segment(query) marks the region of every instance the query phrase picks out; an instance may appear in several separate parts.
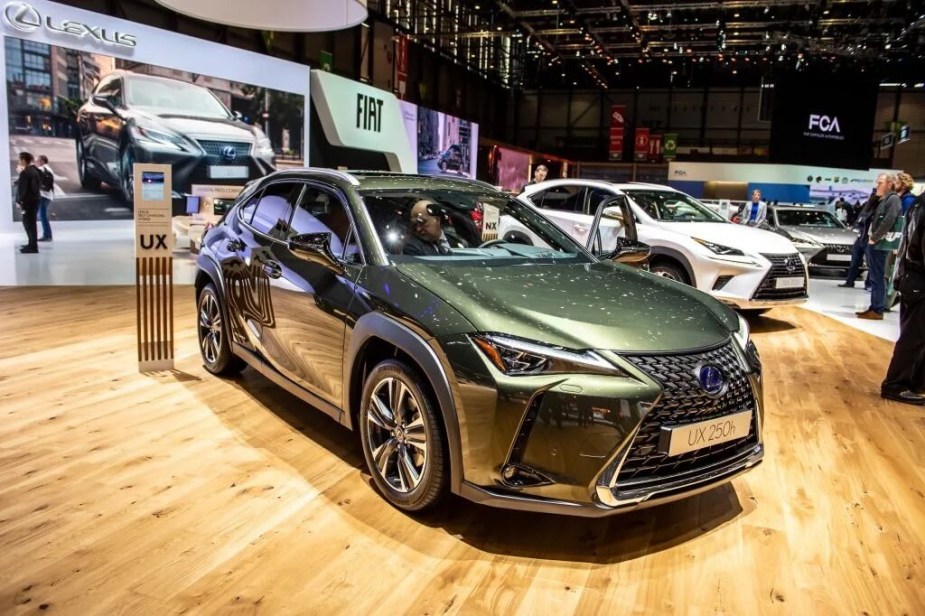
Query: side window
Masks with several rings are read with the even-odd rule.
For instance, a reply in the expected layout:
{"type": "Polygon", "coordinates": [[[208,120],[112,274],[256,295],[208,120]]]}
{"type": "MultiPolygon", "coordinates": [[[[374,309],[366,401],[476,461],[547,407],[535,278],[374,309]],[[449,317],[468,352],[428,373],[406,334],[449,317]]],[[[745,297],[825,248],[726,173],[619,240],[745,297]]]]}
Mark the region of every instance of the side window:
{"type": "Polygon", "coordinates": [[[271,237],[279,239],[288,236],[288,228],[292,207],[291,203],[298,195],[301,185],[297,183],[283,182],[271,184],[263,191],[252,217],[251,224],[255,229],[271,237]]]}
{"type": "Polygon", "coordinates": [[[287,238],[302,234],[329,233],[331,238],[330,245],[334,255],[350,262],[356,262],[360,256],[355,234],[351,234],[351,224],[349,215],[343,202],[333,193],[314,186],[306,186],[293,215],[287,238]]]}
{"type": "Polygon", "coordinates": [[[242,221],[250,225],[254,212],[262,194],[262,191],[256,190],[245,201],[240,210],[240,216],[242,221]]]}
{"type": "Polygon", "coordinates": [[[541,208],[567,212],[584,213],[584,207],[583,200],[585,192],[584,187],[573,185],[561,185],[549,189],[540,194],[534,196],[533,200],[536,205],[541,208]]]}
{"type": "Polygon", "coordinates": [[[122,79],[116,79],[112,81],[112,86],[108,95],[114,106],[119,107],[123,107],[122,79]]]}

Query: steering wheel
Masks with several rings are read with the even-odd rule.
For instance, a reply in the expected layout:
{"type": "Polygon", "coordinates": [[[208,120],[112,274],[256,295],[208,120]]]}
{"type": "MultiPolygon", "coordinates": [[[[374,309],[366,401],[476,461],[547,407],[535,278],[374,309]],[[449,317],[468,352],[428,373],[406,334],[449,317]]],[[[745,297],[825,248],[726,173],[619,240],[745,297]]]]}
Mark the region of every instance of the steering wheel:
{"type": "Polygon", "coordinates": [[[478,248],[485,248],[505,243],[509,243],[508,241],[502,238],[498,238],[490,240],[485,242],[478,246],[478,248]]]}

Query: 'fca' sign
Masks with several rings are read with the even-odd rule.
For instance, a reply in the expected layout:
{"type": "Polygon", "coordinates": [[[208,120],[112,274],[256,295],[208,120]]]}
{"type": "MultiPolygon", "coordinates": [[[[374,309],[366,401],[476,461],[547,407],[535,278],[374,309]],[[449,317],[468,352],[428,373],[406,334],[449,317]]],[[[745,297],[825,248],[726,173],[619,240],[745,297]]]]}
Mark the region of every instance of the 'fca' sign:
{"type": "Polygon", "coordinates": [[[823,132],[830,133],[830,132],[839,133],[841,132],[837,116],[831,118],[825,115],[811,114],[809,117],[809,129],[812,130],[815,128],[823,132]]]}
{"type": "Polygon", "coordinates": [[[383,100],[370,96],[359,93],[357,95],[356,120],[356,128],[366,130],[377,132],[381,132],[382,112],[383,100]]]}

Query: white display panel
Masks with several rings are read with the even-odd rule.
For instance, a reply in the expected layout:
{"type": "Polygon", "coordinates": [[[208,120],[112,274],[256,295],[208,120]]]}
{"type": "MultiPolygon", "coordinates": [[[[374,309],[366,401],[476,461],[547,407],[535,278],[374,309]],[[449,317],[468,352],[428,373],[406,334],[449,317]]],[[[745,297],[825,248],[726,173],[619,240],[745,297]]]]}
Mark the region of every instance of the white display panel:
{"type": "MultiPolygon", "coordinates": [[[[98,190],[93,179],[89,187],[80,183],[79,109],[88,106],[94,87],[108,75],[120,71],[166,86],[137,92],[135,109],[92,120],[100,131],[84,133],[86,144],[117,129],[115,124],[138,120],[141,131],[149,129],[149,139],[136,129],[133,137],[143,141],[135,162],[171,162],[163,159],[176,145],[169,142],[180,134],[189,153],[199,155],[203,173],[187,174],[174,162],[174,192],[185,193],[194,180],[240,185],[259,173],[252,166],[246,178],[239,157],[262,151],[269,162],[271,148],[280,153],[284,145],[296,144],[296,150],[273,156],[271,167],[261,166],[260,174],[279,166],[302,166],[307,158],[310,73],[309,67],[68,6],[37,0],[6,3],[0,18],[4,44],[0,49],[0,66],[5,67],[5,113],[0,113],[0,143],[8,143],[0,157],[9,157],[7,164],[0,164],[0,181],[11,187],[16,164],[15,153],[23,150],[47,156],[59,182],[52,210],[55,222],[70,220],[112,220],[131,218],[130,199],[125,199],[126,188],[102,182],[98,190]],[[222,122],[215,117],[182,123],[175,117],[163,123],[164,116],[192,115],[187,108],[166,109],[184,97],[159,95],[174,82],[192,84],[189,98],[207,102],[212,96],[233,115],[222,122]],[[260,138],[265,131],[269,144],[260,138]],[[234,153],[226,148],[234,143],[234,153]]],[[[123,166],[120,141],[103,145],[90,161],[97,169],[112,171],[112,184],[119,184],[116,170],[123,166]]],[[[14,217],[11,190],[0,199],[0,231],[21,230],[14,217]]]]}

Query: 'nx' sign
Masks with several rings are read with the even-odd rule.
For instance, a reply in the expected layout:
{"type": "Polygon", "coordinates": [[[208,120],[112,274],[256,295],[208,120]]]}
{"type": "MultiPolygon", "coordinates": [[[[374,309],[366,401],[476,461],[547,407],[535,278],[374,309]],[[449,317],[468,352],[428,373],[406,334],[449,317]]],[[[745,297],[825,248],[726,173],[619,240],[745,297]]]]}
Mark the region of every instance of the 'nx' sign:
{"type": "Polygon", "coordinates": [[[383,100],[378,98],[360,93],[357,94],[356,118],[356,128],[360,128],[376,132],[381,132],[383,100]]]}
{"type": "Polygon", "coordinates": [[[97,26],[93,26],[71,20],[66,20],[55,22],[50,15],[43,16],[36,8],[25,2],[10,2],[5,7],[3,13],[3,19],[11,28],[24,33],[32,33],[43,28],[48,31],[81,38],[89,38],[98,43],[134,48],[136,44],[136,36],[110,30],[97,26]]]}

